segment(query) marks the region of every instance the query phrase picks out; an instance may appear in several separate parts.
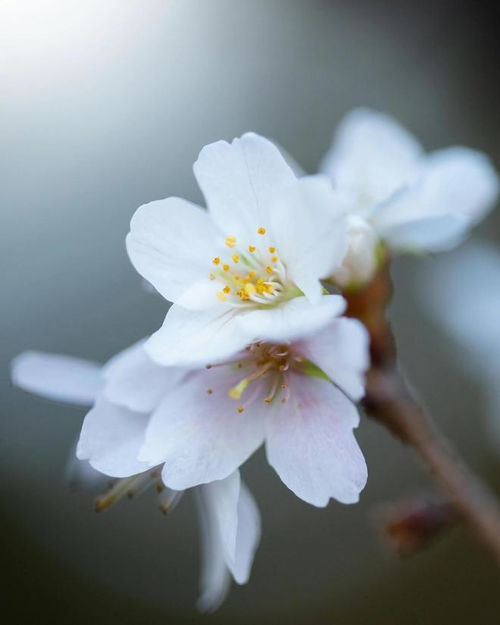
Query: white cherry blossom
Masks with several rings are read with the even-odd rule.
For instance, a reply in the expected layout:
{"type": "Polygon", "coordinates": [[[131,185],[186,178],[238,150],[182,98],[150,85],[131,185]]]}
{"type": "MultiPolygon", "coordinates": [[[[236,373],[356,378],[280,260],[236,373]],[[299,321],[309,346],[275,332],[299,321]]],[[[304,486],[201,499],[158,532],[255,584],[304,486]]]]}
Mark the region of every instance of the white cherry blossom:
{"type": "Polygon", "coordinates": [[[426,154],[416,139],[395,120],[389,116],[367,109],[356,109],[347,115],[340,124],[330,150],[324,158],[321,169],[330,177],[336,188],[350,194],[355,200],[355,208],[349,216],[350,246],[342,268],[334,273],[334,279],[342,286],[369,280],[377,266],[378,243],[382,242],[391,253],[411,252],[416,253],[436,252],[451,249],[462,241],[472,226],[478,223],[494,205],[498,195],[498,177],[489,159],[483,153],[463,147],[452,147],[426,154]]]}
{"type": "Polygon", "coordinates": [[[174,302],[161,329],[149,339],[146,349],[160,365],[188,366],[223,360],[255,340],[288,341],[319,328],[336,313],[336,302],[324,293],[320,280],[329,276],[341,263],[347,248],[345,215],[350,207],[344,195],[335,191],[325,175],[297,178],[277,148],[269,141],[253,133],[248,133],[230,143],[219,141],[203,148],[194,166],[195,175],[207,202],[208,211],[175,196],[139,207],[132,219],[126,246],[135,269],[168,300],[174,302]]]}
{"type": "MultiPolygon", "coordinates": [[[[140,344],[116,355],[104,369],[97,363],[67,356],[37,352],[23,352],[12,363],[12,382],[21,388],[53,400],[87,406],[95,404],[91,413],[103,417],[102,441],[95,440],[96,461],[92,463],[72,457],[67,473],[73,484],[96,485],[104,475],[123,476],[103,499],[99,506],[107,507],[122,496],[148,484],[152,478],[146,464],[137,461],[135,457],[147,420],[142,411],[151,411],[161,398],[158,386],[164,383],[168,386],[170,370],[153,365],[148,367],[149,361],[140,344]],[[127,379],[133,387],[128,395],[117,398],[113,370],[124,381],[128,375],[136,373],[139,367],[144,377],[127,379]],[[118,460],[113,462],[113,444],[118,460]],[[113,419],[116,419],[116,428],[113,432],[113,419]]],[[[255,501],[236,470],[222,480],[201,485],[194,489],[199,514],[203,555],[201,567],[199,607],[201,611],[214,611],[224,599],[229,589],[231,575],[240,584],[247,583],[255,551],[260,538],[260,516],[255,501]]],[[[161,510],[172,509],[183,492],[165,488],[159,494],[161,510]]]]}

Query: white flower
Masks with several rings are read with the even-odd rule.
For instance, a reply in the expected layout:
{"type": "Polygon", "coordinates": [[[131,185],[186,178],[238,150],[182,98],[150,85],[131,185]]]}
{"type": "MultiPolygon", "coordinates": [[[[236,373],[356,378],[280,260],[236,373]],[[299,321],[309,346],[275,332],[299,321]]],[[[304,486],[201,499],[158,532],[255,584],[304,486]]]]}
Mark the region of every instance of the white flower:
{"type": "MultiPolygon", "coordinates": [[[[344,503],[356,502],[366,481],[366,465],[353,435],[359,416],[354,402],[363,396],[364,372],[368,364],[366,331],[358,321],[338,317],[314,335],[289,343],[257,343],[234,355],[229,362],[190,370],[157,365],[146,353],[143,342],[130,348],[109,362],[103,371],[104,383],[94,406],[85,418],[77,450],[79,459],[87,459],[94,468],[112,477],[127,477],[163,464],[162,482],[176,491],[229,477],[265,440],[268,459],[286,485],[305,501],[318,506],[325,506],[332,497],[344,503]]],[[[332,296],[340,314],[345,303],[340,296],[332,296]]]]}
{"type": "MultiPolygon", "coordinates": [[[[107,497],[106,506],[128,492],[136,484],[140,487],[152,479],[146,465],[135,459],[147,421],[146,415],[139,411],[150,410],[161,397],[157,384],[169,379],[169,372],[152,365],[148,369],[148,360],[141,347],[133,346],[115,357],[106,368],[103,382],[103,369],[99,364],[66,356],[26,351],[12,362],[12,382],[21,388],[51,399],[81,405],[91,405],[98,398],[91,415],[102,417],[102,441],[95,440],[94,450],[96,459],[92,466],[81,460],[71,462],[69,470],[71,480],[81,484],[97,483],[99,475],[132,476],[118,482],[107,497]],[[139,369],[146,375],[135,380],[131,378],[128,382],[135,386],[128,396],[123,397],[117,404],[113,403],[116,390],[113,379],[113,370],[117,372],[121,384],[126,376],[139,369]],[[113,447],[118,459],[113,461],[113,447]],[[117,427],[113,431],[113,419],[117,427]]],[[[222,480],[202,485],[194,489],[199,512],[203,555],[198,606],[203,611],[214,611],[224,599],[229,588],[230,574],[241,585],[248,581],[254,554],[260,538],[260,516],[255,501],[236,470],[222,480]]],[[[173,507],[182,492],[166,488],[159,495],[162,509],[173,507]]]]}
{"type": "Polygon", "coordinates": [[[453,147],[425,154],[416,139],[389,116],[366,109],[357,109],[348,114],[341,123],[332,146],[322,163],[322,171],[330,176],[336,188],[352,194],[358,204],[350,220],[351,244],[343,268],[334,275],[341,285],[359,281],[360,276],[369,279],[376,266],[375,258],[377,247],[373,243],[374,238],[385,243],[391,252],[435,252],[450,249],[462,241],[471,227],[481,220],[494,204],[498,194],[498,178],[488,158],[482,153],[463,147],[453,147]],[[368,249],[372,254],[372,267],[367,260],[368,249]],[[361,234],[360,219],[365,225],[361,234]]]}
{"type": "Polygon", "coordinates": [[[256,340],[280,342],[290,340],[321,327],[335,314],[336,305],[330,296],[324,295],[320,279],[328,277],[340,265],[347,248],[345,213],[348,207],[344,196],[333,190],[327,176],[312,176],[298,179],[276,147],[269,141],[250,132],[230,143],[219,141],[203,148],[193,170],[207,202],[208,211],[175,197],[146,204],[138,209],[131,222],[131,231],[127,238],[127,248],[134,267],[168,300],[174,302],[161,329],[150,338],[145,348],[159,364],[181,366],[220,361],[256,340]]]}

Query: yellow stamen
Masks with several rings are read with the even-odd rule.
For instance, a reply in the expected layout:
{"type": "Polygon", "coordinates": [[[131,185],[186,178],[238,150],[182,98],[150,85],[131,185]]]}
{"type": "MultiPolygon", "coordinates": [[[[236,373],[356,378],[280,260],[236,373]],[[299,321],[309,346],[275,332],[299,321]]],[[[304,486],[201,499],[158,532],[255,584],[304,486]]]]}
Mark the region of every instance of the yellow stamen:
{"type": "Polygon", "coordinates": [[[266,229],[264,227],[260,227],[257,229],[257,233],[260,235],[264,235],[266,233],[266,229]]]}
{"type": "Polygon", "coordinates": [[[233,254],[232,257],[232,259],[235,264],[239,262],[239,258],[240,258],[238,254],[233,254]]]}
{"type": "Polygon", "coordinates": [[[273,256],[271,259],[272,262],[275,263],[278,261],[278,256],[273,256]]]}
{"type": "Polygon", "coordinates": [[[217,298],[222,302],[227,300],[227,296],[226,295],[223,291],[219,291],[217,294],[217,298]]]}
{"type": "Polygon", "coordinates": [[[226,272],[229,271],[230,267],[228,264],[224,264],[223,266],[223,270],[226,272]]]}
{"type": "Polygon", "coordinates": [[[269,252],[269,253],[274,254],[276,252],[276,248],[274,247],[270,247],[268,248],[269,252]]]}
{"type": "Polygon", "coordinates": [[[245,390],[251,382],[257,379],[266,373],[274,364],[272,360],[268,360],[263,366],[258,369],[252,374],[247,377],[242,379],[238,384],[231,388],[228,392],[229,397],[233,399],[239,399],[245,390]]]}
{"type": "Polygon", "coordinates": [[[266,273],[271,274],[273,273],[273,269],[268,265],[267,267],[266,265],[265,271],[266,269],[266,273]]]}
{"type": "Polygon", "coordinates": [[[244,288],[245,291],[248,296],[254,295],[255,294],[257,290],[254,284],[250,283],[247,283],[244,288]]]}
{"type": "Polygon", "coordinates": [[[248,251],[251,253],[253,253],[255,251],[256,247],[252,245],[249,245],[248,247],[248,251]]]}
{"type": "Polygon", "coordinates": [[[231,249],[235,245],[237,240],[236,237],[231,235],[226,237],[225,242],[226,246],[230,247],[231,249]]]}
{"type": "Polygon", "coordinates": [[[231,292],[231,288],[227,285],[223,288],[223,291],[224,293],[229,294],[231,292]]]}
{"type": "Polygon", "coordinates": [[[255,279],[256,274],[255,273],[254,271],[250,271],[248,275],[248,278],[251,280],[255,279]]]}
{"type": "Polygon", "coordinates": [[[220,258],[219,257],[215,257],[212,261],[213,264],[215,265],[219,265],[220,261],[220,258]]]}
{"type": "Polygon", "coordinates": [[[244,412],[244,408],[243,406],[239,406],[237,410],[238,410],[239,414],[240,413],[244,412]]]}

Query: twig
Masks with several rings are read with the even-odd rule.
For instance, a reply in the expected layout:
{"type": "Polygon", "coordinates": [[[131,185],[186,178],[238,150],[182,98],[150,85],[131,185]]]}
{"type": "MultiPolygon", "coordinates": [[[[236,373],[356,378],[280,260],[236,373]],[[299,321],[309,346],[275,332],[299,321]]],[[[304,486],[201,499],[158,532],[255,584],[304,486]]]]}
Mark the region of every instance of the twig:
{"type": "Polygon", "coordinates": [[[367,391],[364,403],[368,414],[386,427],[404,443],[412,447],[422,460],[453,505],[457,513],[500,564],[500,506],[496,497],[484,483],[471,471],[430,419],[412,397],[398,369],[395,345],[390,325],[384,315],[392,290],[387,265],[369,286],[361,292],[349,295],[349,314],[364,322],[370,334],[372,363],[367,379],[367,391]]]}

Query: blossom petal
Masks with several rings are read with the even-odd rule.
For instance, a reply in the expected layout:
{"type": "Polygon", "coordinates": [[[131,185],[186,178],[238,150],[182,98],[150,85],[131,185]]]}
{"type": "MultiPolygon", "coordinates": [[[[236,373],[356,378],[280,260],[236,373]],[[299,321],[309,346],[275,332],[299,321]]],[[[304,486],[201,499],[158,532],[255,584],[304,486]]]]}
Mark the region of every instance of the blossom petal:
{"type": "Polygon", "coordinates": [[[203,612],[213,612],[221,605],[227,595],[230,585],[230,574],[225,562],[220,533],[207,498],[200,487],[194,490],[198,511],[201,539],[202,556],[201,560],[200,593],[197,604],[198,609],[203,612]]]}
{"type": "MultiPolygon", "coordinates": [[[[241,370],[225,366],[192,373],[169,394],[152,416],[146,432],[145,442],[138,457],[152,466],[165,462],[162,475],[164,483],[171,488],[179,490],[225,478],[239,467],[263,443],[264,431],[263,417],[267,407],[262,401],[253,401],[242,412],[238,412],[238,406],[245,403],[243,399],[237,401],[229,397],[228,391],[246,375],[241,370]]],[[[252,383],[252,391],[259,392],[262,399],[266,392],[261,387],[261,381],[252,383]]]]}
{"type": "Polygon", "coordinates": [[[145,204],[138,209],[131,220],[131,230],[127,237],[127,249],[132,263],[138,272],[148,281],[169,301],[174,301],[195,282],[207,277],[210,270],[217,233],[206,211],[188,201],[174,197],[145,204]]]}
{"type": "Polygon", "coordinates": [[[436,202],[429,205],[429,210],[447,214],[456,214],[466,217],[473,225],[481,220],[491,209],[498,198],[499,188],[498,176],[489,158],[483,153],[463,147],[453,147],[431,153],[426,160],[423,176],[430,196],[432,190],[436,197],[436,202]]]}
{"type": "Polygon", "coordinates": [[[413,180],[416,175],[422,153],[422,148],[415,138],[392,117],[369,109],[355,109],[344,117],[337,130],[332,147],[323,160],[321,170],[332,178],[336,186],[356,192],[375,203],[387,198],[399,188],[413,180]]]}
{"type": "Polygon", "coordinates": [[[116,355],[108,362],[104,369],[104,383],[103,394],[108,401],[136,412],[148,413],[153,411],[164,397],[175,387],[186,371],[175,367],[167,367],[161,366],[154,362],[144,349],[146,340],[142,340],[116,355]]]}
{"type": "Polygon", "coordinates": [[[340,295],[324,295],[316,305],[311,304],[306,297],[297,297],[287,301],[280,305],[273,308],[254,310],[238,316],[237,321],[238,326],[247,338],[247,343],[263,340],[279,342],[283,341],[288,342],[300,337],[306,336],[319,330],[335,317],[342,313],[345,308],[345,301],[340,295]]]}
{"type": "Polygon", "coordinates": [[[125,408],[112,404],[99,396],[95,405],[85,418],[77,447],[77,457],[81,460],[87,459],[96,470],[113,477],[126,477],[143,472],[151,466],[138,460],[137,456],[144,439],[144,434],[148,419],[147,415],[131,411],[125,408]]]}
{"type": "Polygon", "coordinates": [[[330,276],[339,266],[347,250],[348,243],[346,214],[350,205],[346,197],[333,189],[327,176],[317,175],[302,178],[286,188],[276,197],[271,218],[271,228],[274,241],[279,252],[279,256],[286,267],[288,276],[312,302],[317,303],[322,296],[322,286],[319,280],[330,276]]]}
{"type": "Polygon", "coordinates": [[[146,345],[146,350],[153,360],[162,365],[194,366],[210,364],[223,360],[244,347],[248,342],[235,322],[236,316],[234,311],[222,305],[214,309],[203,311],[190,311],[174,304],[169,310],[162,326],[156,333],[151,336],[146,345]]]}
{"type": "Polygon", "coordinates": [[[20,353],[11,363],[11,377],[13,384],[29,392],[51,399],[72,404],[87,406],[92,405],[102,384],[101,373],[102,364],[68,356],[32,351],[20,353]]]}
{"type": "Polygon", "coordinates": [[[320,507],[326,506],[331,497],[343,503],[353,503],[358,501],[360,492],[366,483],[367,473],[365,461],[352,432],[353,425],[357,422],[356,408],[341,391],[325,380],[291,374],[289,380],[290,398],[286,403],[279,402],[274,405],[273,413],[267,421],[266,450],[268,460],[285,484],[299,497],[307,502],[320,507]]]}
{"type": "Polygon", "coordinates": [[[327,327],[297,343],[294,347],[297,351],[316,365],[338,386],[354,401],[360,400],[364,394],[364,375],[369,365],[369,338],[365,327],[358,320],[343,318],[333,320],[327,327]]]}
{"type": "Polygon", "coordinates": [[[225,479],[201,486],[201,490],[218,528],[226,564],[232,572],[234,579],[240,584],[247,583],[254,556],[260,537],[261,524],[258,508],[250,492],[244,483],[240,483],[239,472],[235,472],[225,479]]]}
{"type": "Polygon", "coordinates": [[[464,148],[451,148],[430,154],[418,183],[397,194],[389,201],[379,207],[373,216],[373,221],[377,229],[393,250],[433,252],[449,249],[457,245],[467,233],[468,229],[483,217],[492,207],[498,196],[498,178],[487,157],[478,152],[464,148]]]}
{"type": "Polygon", "coordinates": [[[194,166],[194,172],[207,203],[208,209],[213,219],[224,234],[228,234],[247,240],[249,236],[255,236],[257,228],[269,226],[271,202],[278,188],[294,181],[296,177],[278,149],[268,140],[254,133],[246,133],[240,138],[236,138],[230,144],[225,141],[218,141],[203,147],[194,166]]]}

